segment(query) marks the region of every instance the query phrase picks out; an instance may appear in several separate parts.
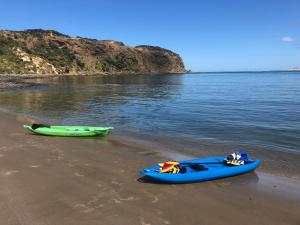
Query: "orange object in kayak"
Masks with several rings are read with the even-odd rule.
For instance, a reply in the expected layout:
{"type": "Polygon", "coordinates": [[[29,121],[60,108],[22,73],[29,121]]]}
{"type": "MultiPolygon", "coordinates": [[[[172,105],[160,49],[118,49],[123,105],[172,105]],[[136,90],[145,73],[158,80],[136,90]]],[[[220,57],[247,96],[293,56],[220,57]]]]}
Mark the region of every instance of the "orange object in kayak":
{"type": "Polygon", "coordinates": [[[160,167],[160,169],[156,171],[158,172],[161,173],[178,173],[179,171],[179,163],[177,162],[172,161],[168,161],[168,162],[158,164],[160,167]]]}

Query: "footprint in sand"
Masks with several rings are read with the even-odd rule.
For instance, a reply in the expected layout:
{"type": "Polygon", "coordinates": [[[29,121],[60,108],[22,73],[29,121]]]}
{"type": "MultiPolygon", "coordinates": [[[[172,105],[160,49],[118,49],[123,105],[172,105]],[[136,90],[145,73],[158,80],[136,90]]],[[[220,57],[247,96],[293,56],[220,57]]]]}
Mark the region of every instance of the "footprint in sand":
{"type": "Polygon", "coordinates": [[[144,218],[143,217],[139,217],[140,223],[140,225],[152,225],[150,224],[145,222],[144,218]]]}
{"type": "Polygon", "coordinates": [[[80,212],[85,213],[89,213],[95,210],[95,209],[84,204],[76,204],[72,207],[75,209],[79,209],[80,212]]]}
{"type": "Polygon", "coordinates": [[[102,188],[104,186],[100,183],[98,183],[97,186],[98,188],[102,188]]]}
{"type": "Polygon", "coordinates": [[[122,186],[122,183],[118,182],[117,180],[113,178],[111,181],[111,182],[113,185],[122,186]]]}
{"type": "Polygon", "coordinates": [[[112,201],[117,204],[120,204],[121,202],[121,201],[115,198],[113,198],[112,201]]]}
{"type": "Polygon", "coordinates": [[[55,149],[51,150],[51,153],[56,156],[54,157],[58,160],[63,160],[64,158],[64,151],[63,151],[59,149],[55,149]]]}
{"type": "Polygon", "coordinates": [[[17,170],[11,170],[4,173],[7,177],[8,176],[12,174],[20,172],[17,170]]]}
{"type": "Polygon", "coordinates": [[[130,196],[126,198],[119,197],[119,200],[122,201],[134,201],[138,200],[138,198],[133,196],[130,196]]]}
{"type": "Polygon", "coordinates": [[[158,220],[162,222],[163,224],[167,224],[167,225],[171,224],[170,221],[166,220],[162,218],[158,218],[158,220]]]}
{"type": "MultiPolygon", "coordinates": [[[[162,218],[158,217],[159,218],[156,218],[159,222],[160,220],[159,224],[164,224],[168,225],[172,223],[171,222],[162,218]]],[[[140,222],[141,225],[152,225],[150,223],[146,223],[144,218],[140,216],[139,218],[140,222]]]]}
{"type": "Polygon", "coordinates": [[[76,172],[75,175],[75,176],[79,177],[83,177],[84,175],[76,172]]]}
{"type": "Polygon", "coordinates": [[[33,168],[37,168],[43,166],[39,164],[37,165],[30,165],[29,167],[33,168]]]}
{"type": "Polygon", "coordinates": [[[0,147],[0,151],[1,151],[5,152],[9,150],[9,147],[5,146],[1,146],[3,147],[0,147]]]}
{"type": "Polygon", "coordinates": [[[147,191],[144,191],[145,194],[151,198],[152,198],[152,202],[151,200],[152,203],[157,203],[159,201],[159,197],[147,191]]]}
{"type": "Polygon", "coordinates": [[[70,160],[66,165],[70,167],[74,167],[75,166],[70,160]]]}
{"type": "Polygon", "coordinates": [[[134,201],[139,200],[139,199],[133,196],[123,197],[121,197],[119,192],[110,188],[111,187],[106,187],[99,183],[98,182],[97,186],[100,190],[99,189],[98,193],[93,196],[92,196],[83,203],[78,203],[73,206],[73,208],[79,210],[80,212],[87,213],[94,211],[96,209],[102,208],[106,206],[108,204],[112,204],[112,203],[116,204],[120,204],[124,201],[134,201]]]}
{"type": "Polygon", "coordinates": [[[221,187],[225,187],[231,185],[231,182],[225,181],[224,182],[218,183],[217,186],[221,187]]]}

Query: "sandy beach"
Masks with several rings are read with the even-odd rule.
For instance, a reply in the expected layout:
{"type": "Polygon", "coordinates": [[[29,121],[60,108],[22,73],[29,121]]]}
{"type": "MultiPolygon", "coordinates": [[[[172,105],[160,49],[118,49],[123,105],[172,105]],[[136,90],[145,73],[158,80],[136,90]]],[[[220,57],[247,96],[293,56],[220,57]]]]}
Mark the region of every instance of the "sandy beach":
{"type": "Polygon", "coordinates": [[[246,174],[241,176],[201,183],[181,185],[153,184],[141,179],[138,170],[165,159],[144,146],[139,146],[128,143],[124,144],[113,134],[106,139],[92,138],[61,138],[32,135],[22,128],[22,124],[30,121],[21,117],[1,112],[0,117],[0,203],[0,220],[3,225],[92,225],[96,224],[111,225],[138,224],[142,225],[167,224],[225,224],[296,225],[300,224],[300,217],[299,212],[300,204],[299,181],[283,177],[271,175],[258,169],[255,173],[246,174]]]}

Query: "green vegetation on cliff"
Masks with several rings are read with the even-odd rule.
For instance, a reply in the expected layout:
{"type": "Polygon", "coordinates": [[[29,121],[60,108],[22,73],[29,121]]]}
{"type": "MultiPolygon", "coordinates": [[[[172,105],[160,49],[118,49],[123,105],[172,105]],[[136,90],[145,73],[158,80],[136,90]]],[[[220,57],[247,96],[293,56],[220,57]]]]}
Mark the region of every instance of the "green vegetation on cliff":
{"type": "Polygon", "coordinates": [[[135,47],[126,46],[121,42],[109,40],[99,40],[77,37],[73,38],[52,30],[32,29],[34,30],[16,31],[0,31],[0,73],[5,74],[85,74],[118,73],[181,73],[185,72],[184,65],[179,55],[169,50],[158,47],[144,45],[135,47]]]}
{"type": "Polygon", "coordinates": [[[12,48],[19,45],[18,44],[18,43],[9,38],[1,37],[0,35],[0,73],[5,73],[9,72],[14,73],[19,73],[26,72],[28,71],[24,71],[25,66],[25,62],[22,61],[18,56],[13,53],[12,48]]]}

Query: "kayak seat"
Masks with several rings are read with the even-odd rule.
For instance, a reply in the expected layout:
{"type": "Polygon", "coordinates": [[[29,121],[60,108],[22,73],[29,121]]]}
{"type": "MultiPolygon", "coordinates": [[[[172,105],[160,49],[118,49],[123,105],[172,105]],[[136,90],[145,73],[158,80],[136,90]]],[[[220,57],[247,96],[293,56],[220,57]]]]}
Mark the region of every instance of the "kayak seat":
{"type": "Polygon", "coordinates": [[[190,168],[196,171],[204,171],[208,170],[206,167],[200,164],[192,164],[191,163],[190,168]]]}
{"type": "Polygon", "coordinates": [[[205,166],[197,164],[191,164],[187,166],[180,166],[180,168],[179,173],[183,173],[183,174],[188,172],[188,171],[190,172],[195,171],[199,172],[197,171],[204,171],[208,170],[205,166]],[[188,167],[190,168],[187,168],[188,167]]]}
{"type": "Polygon", "coordinates": [[[179,173],[186,173],[187,172],[187,168],[184,166],[182,167],[180,167],[179,173]]]}
{"type": "Polygon", "coordinates": [[[44,128],[42,127],[50,128],[50,125],[40,124],[33,124],[32,123],[31,128],[34,130],[38,128],[44,128]]]}

